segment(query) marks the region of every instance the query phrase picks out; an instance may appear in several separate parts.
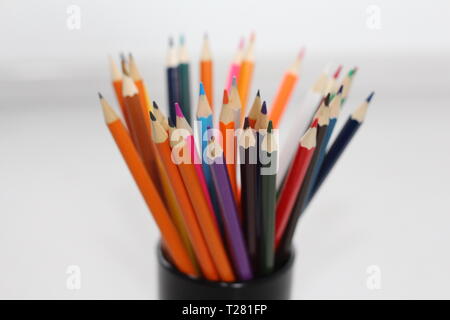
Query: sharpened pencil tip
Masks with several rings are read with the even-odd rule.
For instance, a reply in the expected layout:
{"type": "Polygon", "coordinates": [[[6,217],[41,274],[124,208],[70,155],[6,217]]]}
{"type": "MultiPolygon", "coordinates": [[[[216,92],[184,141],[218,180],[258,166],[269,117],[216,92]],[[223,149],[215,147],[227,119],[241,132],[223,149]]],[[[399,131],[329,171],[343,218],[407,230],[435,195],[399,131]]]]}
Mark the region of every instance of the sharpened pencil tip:
{"type": "Polygon", "coordinates": [[[260,90],[258,90],[257,93],[257,97],[261,97],[260,94],[260,90]]]}
{"type": "Polygon", "coordinates": [[[271,119],[268,124],[267,132],[270,134],[271,133],[272,133],[273,128],[273,124],[271,119]]]}
{"type": "Polygon", "coordinates": [[[241,36],[238,48],[241,50],[244,48],[245,43],[245,39],[246,38],[242,37],[241,36]]]}
{"type": "Polygon", "coordinates": [[[266,101],[264,101],[261,108],[261,113],[265,115],[267,114],[267,110],[266,101]]]}
{"type": "Polygon", "coordinates": [[[168,123],[169,127],[174,128],[175,128],[175,126],[171,118],[168,118],[168,123]]]}
{"type": "Polygon", "coordinates": [[[375,93],[376,92],[371,92],[369,96],[367,98],[366,100],[368,104],[369,103],[370,103],[375,93]]]}
{"type": "Polygon", "coordinates": [[[99,91],[98,94],[99,99],[103,99],[103,96],[99,91]]]}
{"type": "Polygon", "coordinates": [[[152,112],[150,110],[149,115],[150,113],[150,118],[152,121],[156,121],[156,118],[152,112]]]}
{"type": "Polygon", "coordinates": [[[229,102],[228,92],[225,88],[223,95],[223,104],[228,104],[229,102]]]}
{"type": "Polygon", "coordinates": [[[184,116],[180,106],[179,103],[175,102],[176,116],[182,118],[184,118],[184,116]]]}
{"type": "Polygon", "coordinates": [[[126,58],[124,53],[122,51],[120,54],[120,59],[122,62],[126,61],[126,58]]]}
{"type": "Polygon", "coordinates": [[[199,91],[199,95],[205,95],[205,91],[204,86],[202,82],[201,81],[199,87],[200,87],[199,91]]]}
{"type": "Polygon", "coordinates": [[[328,93],[325,98],[324,101],[325,106],[327,106],[328,108],[330,101],[330,93],[328,93]]]}
{"type": "Polygon", "coordinates": [[[236,76],[233,76],[232,81],[232,86],[235,87],[237,86],[237,81],[236,76]]]}
{"type": "Polygon", "coordinates": [[[248,128],[249,128],[250,125],[248,117],[245,117],[244,122],[243,128],[244,130],[248,128]]]}
{"type": "Polygon", "coordinates": [[[159,108],[158,103],[157,105],[156,101],[152,101],[154,102],[152,104],[154,109],[158,110],[159,108]]]}
{"type": "Polygon", "coordinates": [[[317,127],[318,125],[318,118],[314,119],[314,120],[312,124],[311,123],[311,128],[317,127]]]}
{"type": "Polygon", "coordinates": [[[343,67],[341,66],[343,65],[339,65],[333,76],[334,79],[337,79],[338,78],[343,67]]]}
{"type": "Polygon", "coordinates": [[[339,88],[338,92],[337,93],[338,95],[342,94],[343,90],[343,86],[344,87],[342,84],[339,88]]]}
{"type": "Polygon", "coordinates": [[[348,76],[350,77],[354,76],[355,72],[356,73],[358,69],[359,68],[355,67],[349,71],[348,76]]]}

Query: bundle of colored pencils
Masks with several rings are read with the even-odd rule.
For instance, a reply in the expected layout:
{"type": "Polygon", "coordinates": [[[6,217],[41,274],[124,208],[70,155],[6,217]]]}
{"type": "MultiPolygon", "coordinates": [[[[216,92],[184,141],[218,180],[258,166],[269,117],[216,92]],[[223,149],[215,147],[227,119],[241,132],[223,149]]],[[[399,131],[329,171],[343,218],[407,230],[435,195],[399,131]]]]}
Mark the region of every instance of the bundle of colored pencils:
{"type": "Polygon", "coordinates": [[[331,139],[341,110],[347,98],[357,68],[352,69],[339,81],[340,66],[332,77],[325,71],[318,79],[301,107],[306,128],[295,128],[303,132],[302,138],[289,139],[286,150],[278,150],[278,127],[297,83],[299,70],[304,54],[303,48],[285,75],[270,110],[258,91],[248,113],[246,108],[254,67],[254,34],[245,48],[242,39],[237,53],[232,62],[223,93],[218,127],[213,122],[213,61],[208,37],[205,35],[200,64],[200,80],[196,116],[198,132],[192,130],[189,64],[185,39],[181,38],[178,54],[173,41],[169,41],[167,80],[169,119],[156,102],[152,102],[133,56],[121,56],[121,71],[110,58],[112,82],[121,112],[120,117],[103,96],[99,95],[106,123],[160,230],[163,250],[169,260],[180,272],[212,281],[234,282],[247,280],[269,274],[285,262],[292,249],[292,241],[299,219],[362,124],[373,93],[353,112],[335,138],[331,139]],[[291,154],[288,169],[284,175],[278,172],[278,156],[291,154]],[[277,180],[282,181],[277,191],[277,180]]]}

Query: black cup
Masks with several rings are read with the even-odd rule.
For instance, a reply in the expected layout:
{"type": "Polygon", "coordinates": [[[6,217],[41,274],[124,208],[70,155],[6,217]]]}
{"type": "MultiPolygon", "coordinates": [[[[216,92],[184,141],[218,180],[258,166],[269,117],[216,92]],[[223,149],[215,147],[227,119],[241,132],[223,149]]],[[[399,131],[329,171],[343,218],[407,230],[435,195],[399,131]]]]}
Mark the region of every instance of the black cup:
{"type": "Polygon", "coordinates": [[[212,282],[202,279],[193,278],[182,273],[175,269],[172,265],[165,257],[159,246],[158,253],[159,295],[160,299],[175,300],[206,300],[211,299],[215,300],[219,299],[232,300],[286,300],[290,298],[291,285],[292,281],[292,268],[294,260],[294,254],[292,253],[288,256],[284,263],[278,266],[270,275],[264,276],[247,281],[230,283],[220,282],[212,282]]]}

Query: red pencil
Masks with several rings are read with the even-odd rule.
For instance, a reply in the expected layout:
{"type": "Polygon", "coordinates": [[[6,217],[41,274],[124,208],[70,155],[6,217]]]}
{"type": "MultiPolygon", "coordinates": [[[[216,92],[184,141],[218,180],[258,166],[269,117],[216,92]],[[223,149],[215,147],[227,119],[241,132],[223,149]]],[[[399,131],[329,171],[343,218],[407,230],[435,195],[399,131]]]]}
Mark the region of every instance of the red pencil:
{"type": "Polygon", "coordinates": [[[284,183],[277,203],[276,212],[276,224],[275,245],[277,247],[282,238],[285,229],[288,223],[291,212],[293,208],[307,170],[316,146],[317,124],[318,120],[315,120],[311,128],[309,128],[300,141],[295,157],[289,170],[287,176],[285,183],[284,183]]]}

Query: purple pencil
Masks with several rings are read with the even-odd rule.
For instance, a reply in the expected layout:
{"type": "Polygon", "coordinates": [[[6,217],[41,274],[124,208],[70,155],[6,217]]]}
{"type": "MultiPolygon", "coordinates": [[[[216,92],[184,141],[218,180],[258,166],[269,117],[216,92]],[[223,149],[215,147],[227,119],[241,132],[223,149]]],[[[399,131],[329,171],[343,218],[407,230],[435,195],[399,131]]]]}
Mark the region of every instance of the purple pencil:
{"type": "Polygon", "coordinates": [[[238,214],[236,205],[231,187],[225,162],[224,163],[223,151],[219,144],[212,137],[209,143],[206,160],[210,168],[213,182],[215,188],[220,209],[226,238],[229,250],[231,254],[234,268],[237,275],[240,280],[247,280],[252,279],[253,275],[240,224],[238,218],[238,214]]]}

